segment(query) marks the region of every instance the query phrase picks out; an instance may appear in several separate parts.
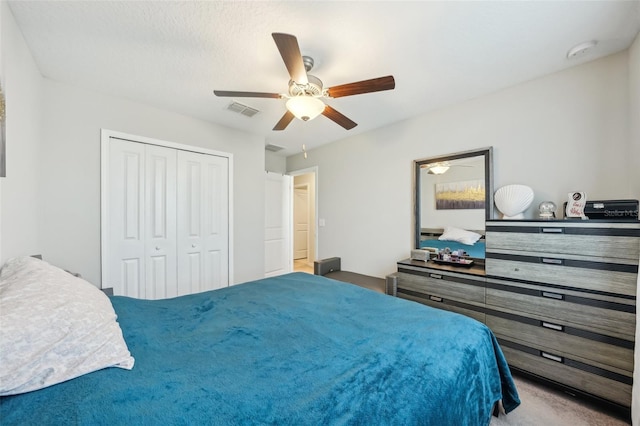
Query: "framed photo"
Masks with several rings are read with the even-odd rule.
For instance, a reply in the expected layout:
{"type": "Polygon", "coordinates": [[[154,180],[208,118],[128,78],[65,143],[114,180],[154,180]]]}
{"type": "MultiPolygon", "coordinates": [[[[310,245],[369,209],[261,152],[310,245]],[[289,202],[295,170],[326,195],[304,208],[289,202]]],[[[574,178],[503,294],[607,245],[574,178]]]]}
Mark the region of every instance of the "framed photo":
{"type": "Polygon", "coordinates": [[[436,210],[455,209],[485,209],[485,191],[484,180],[478,180],[474,180],[435,184],[436,210]]]}

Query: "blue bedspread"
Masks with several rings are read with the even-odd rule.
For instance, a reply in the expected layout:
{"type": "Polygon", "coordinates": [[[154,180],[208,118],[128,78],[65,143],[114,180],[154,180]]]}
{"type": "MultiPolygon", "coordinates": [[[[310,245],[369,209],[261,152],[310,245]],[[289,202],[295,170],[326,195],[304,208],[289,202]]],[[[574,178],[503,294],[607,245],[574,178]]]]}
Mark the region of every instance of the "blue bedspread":
{"type": "Polygon", "coordinates": [[[126,341],[136,361],[132,371],[109,368],[31,393],[1,398],[0,415],[2,425],[44,425],[49,424],[108,425],[233,424],[324,425],[356,424],[369,425],[489,425],[494,403],[501,399],[508,412],[520,403],[506,362],[493,334],[486,326],[472,319],[325,278],[301,273],[294,273],[209,292],[156,301],[111,297],[126,341]]]}

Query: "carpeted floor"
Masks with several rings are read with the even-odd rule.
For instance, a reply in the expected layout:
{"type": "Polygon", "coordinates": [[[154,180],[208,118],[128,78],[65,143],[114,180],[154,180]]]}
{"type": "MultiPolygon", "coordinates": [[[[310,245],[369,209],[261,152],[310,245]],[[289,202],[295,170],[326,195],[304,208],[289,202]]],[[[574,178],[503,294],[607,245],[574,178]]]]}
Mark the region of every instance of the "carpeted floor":
{"type": "Polygon", "coordinates": [[[579,398],[574,397],[558,390],[550,388],[515,374],[514,377],[521,401],[521,405],[506,416],[502,414],[497,418],[493,417],[490,426],[612,426],[621,426],[631,424],[618,413],[607,411],[579,398]]]}

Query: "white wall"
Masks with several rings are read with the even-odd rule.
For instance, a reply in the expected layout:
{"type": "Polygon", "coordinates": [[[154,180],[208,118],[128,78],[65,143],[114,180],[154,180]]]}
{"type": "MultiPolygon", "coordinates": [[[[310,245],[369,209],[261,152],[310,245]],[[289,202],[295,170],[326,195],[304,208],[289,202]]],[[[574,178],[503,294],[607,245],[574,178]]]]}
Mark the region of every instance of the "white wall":
{"type": "Polygon", "coordinates": [[[263,277],[264,253],[256,237],[261,241],[264,230],[264,202],[263,177],[265,164],[264,140],[249,134],[140,104],[88,91],[42,78],[6,3],[1,1],[2,58],[7,107],[7,177],[0,180],[0,262],[14,256],[41,253],[48,260],[66,269],[76,271],[96,285],[100,285],[100,134],[101,128],[228,152],[234,155],[233,195],[234,207],[234,283],[263,277]]]}
{"type": "Polygon", "coordinates": [[[286,171],[286,158],[279,156],[274,153],[269,151],[265,151],[265,171],[273,172],[278,173],[284,174],[286,171]]]}
{"type": "Polygon", "coordinates": [[[9,258],[19,255],[40,253],[42,248],[39,242],[39,224],[37,219],[40,206],[39,201],[39,187],[40,171],[39,164],[42,135],[40,124],[42,117],[42,90],[43,80],[6,2],[0,2],[0,13],[1,49],[3,86],[6,98],[6,131],[7,177],[0,179],[0,266],[9,258]]]}
{"type": "Polygon", "coordinates": [[[46,259],[64,268],[78,272],[97,286],[100,282],[100,132],[101,128],[178,143],[198,146],[233,154],[233,203],[234,283],[263,277],[264,255],[259,242],[264,232],[264,139],[245,133],[137,103],[84,90],[80,88],[45,79],[43,97],[44,118],[42,122],[46,141],[41,148],[41,196],[39,221],[41,225],[41,250],[46,259]]]}
{"type": "MultiPolygon", "coordinates": [[[[326,219],[326,226],[319,229],[319,258],[341,255],[343,268],[380,277],[396,270],[396,261],[408,257],[413,240],[412,197],[412,160],[492,146],[494,150],[494,188],[516,183],[530,185],[535,191],[534,207],[544,200],[551,200],[561,206],[570,191],[583,190],[590,199],[628,198],[630,178],[628,115],[628,53],[624,52],[560,72],[364,134],[353,136],[309,152],[307,161],[298,155],[287,158],[287,171],[317,165],[319,169],[318,195],[319,218],[326,219]]],[[[532,208],[526,214],[532,219],[538,209],[532,208]]]]}

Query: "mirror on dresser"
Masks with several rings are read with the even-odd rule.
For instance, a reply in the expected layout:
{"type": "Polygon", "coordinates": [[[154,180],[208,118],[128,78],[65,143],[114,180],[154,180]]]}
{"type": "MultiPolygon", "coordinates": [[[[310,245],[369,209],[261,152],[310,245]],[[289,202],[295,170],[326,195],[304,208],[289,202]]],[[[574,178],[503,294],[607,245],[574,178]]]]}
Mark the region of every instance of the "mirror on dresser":
{"type": "Polygon", "coordinates": [[[493,192],[492,147],[480,149],[421,159],[414,161],[414,215],[415,231],[414,248],[423,248],[427,247],[444,248],[443,244],[453,249],[463,248],[472,259],[484,259],[484,237],[473,245],[463,244],[453,240],[443,241],[437,240],[447,227],[454,232],[453,237],[463,240],[466,235],[459,230],[473,231],[484,236],[485,221],[493,218],[493,192]]]}

